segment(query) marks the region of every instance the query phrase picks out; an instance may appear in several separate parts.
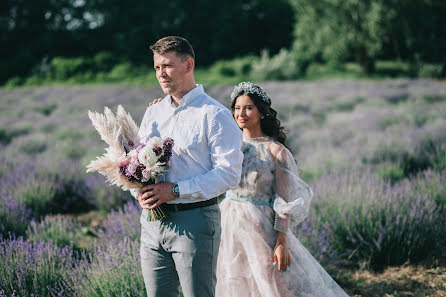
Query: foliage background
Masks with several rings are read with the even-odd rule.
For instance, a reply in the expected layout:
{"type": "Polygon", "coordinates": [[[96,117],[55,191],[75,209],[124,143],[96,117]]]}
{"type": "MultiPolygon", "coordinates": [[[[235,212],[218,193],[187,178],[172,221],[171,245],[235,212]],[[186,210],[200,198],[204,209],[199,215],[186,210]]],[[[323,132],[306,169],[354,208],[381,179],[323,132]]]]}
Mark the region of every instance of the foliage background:
{"type": "MultiPolygon", "coordinates": [[[[0,6],[0,54],[2,61],[0,68],[0,84],[10,81],[10,85],[23,85],[26,78],[33,77],[27,84],[40,84],[47,80],[63,81],[77,76],[76,82],[114,81],[145,74],[151,69],[152,61],[148,47],[161,37],[168,35],[180,35],[190,40],[196,50],[198,68],[207,67],[219,61],[250,56],[255,56],[262,61],[252,74],[256,79],[291,79],[302,78],[314,71],[314,66],[322,64],[342,70],[345,63],[357,63],[361,72],[369,75],[377,72],[385,76],[394,76],[402,73],[408,77],[446,77],[446,27],[443,22],[446,17],[446,2],[439,0],[344,0],[238,0],[216,1],[192,0],[188,1],[174,0],[166,2],[151,0],[137,0],[128,2],[116,0],[4,0],[0,6]],[[378,67],[377,60],[403,62],[404,67],[378,67]]],[[[254,65],[250,63],[244,70],[248,74],[254,65]]]]}

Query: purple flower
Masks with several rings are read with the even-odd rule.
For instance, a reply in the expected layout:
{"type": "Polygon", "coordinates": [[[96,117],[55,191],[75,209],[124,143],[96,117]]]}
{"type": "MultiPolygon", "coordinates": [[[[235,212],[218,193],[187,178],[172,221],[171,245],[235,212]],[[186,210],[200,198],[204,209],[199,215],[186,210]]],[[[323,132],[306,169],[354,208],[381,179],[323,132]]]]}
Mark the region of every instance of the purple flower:
{"type": "Polygon", "coordinates": [[[128,164],[127,168],[127,172],[131,173],[130,174],[130,175],[134,175],[137,169],[138,165],[134,163],[129,163],[131,164],[128,164]]]}
{"type": "Polygon", "coordinates": [[[171,138],[169,137],[165,139],[163,144],[164,150],[172,151],[170,150],[172,149],[174,144],[174,140],[171,138]]]}
{"type": "Polygon", "coordinates": [[[135,201],[130,201],[121,208],[117,210],[113,210],[107,217],[104,223],[104,228],[100,230],[100,238],[105,246],[111,242],[118,243],[123,240],[127,237],[135,241],[139,239],[140,233],[140,225],[139,218],[141,210],[139,204],[135,201]]]}
{"type": "Polygon", "coordinates": [[[155,156],[160,156],[163,150],[162,149],[162,148],[156,145],[153,147],[153,152],[157,155],[155,156]]]}
{"type": "Polygon", "coordinates": [[[26,206],[25,202],[15,198],[11,195],[0,195],[0,238],[4,235],[8,234],[8,231],[19,235],[24,233],[31,220],[33,216],[32,210],[26,206]]]}
{"type": "Polygon", "coordinates": [[[132,181],[133,179],[133,175],[129,172],[127,167],[129,166],[127,165],[123,166],[121,166],[120,169],[120,173],[126,177],[128,179],[126,180],[132,181]]]}
{"type": "Polygon", "coordinates": [[[63,280],[67,278],[75,262],[73,251],[70,247],[61,248],[50,242],[41,241],[37,243],[26,241],[21,237],[16,238],[13,234],[9,239],[0,239],[0,262],[3,266],[8,268],[0,271],[0,286],[4,290],[5,296],[49,296],[49,289],[59,290],[59,285],[63,280]],[[6,286],[3,280],[8,280],[6,286]]]}
{"type": "Polygon", "coordinates": [[[137,179],[135,180],[141,181],[143,177],[142,171],[146,168],[144,165],[139,165],[136,169],[135,173],[132,175],[137,179]]]}
{"type": "Polygon", "coordinates": [[[174,140],[171,138],[166,138],[163,144],[164,152],[163,156],[160,157],[160,162],[168,164],[170,158],[172,155],[172,149],[174,144],[174,140]]]}

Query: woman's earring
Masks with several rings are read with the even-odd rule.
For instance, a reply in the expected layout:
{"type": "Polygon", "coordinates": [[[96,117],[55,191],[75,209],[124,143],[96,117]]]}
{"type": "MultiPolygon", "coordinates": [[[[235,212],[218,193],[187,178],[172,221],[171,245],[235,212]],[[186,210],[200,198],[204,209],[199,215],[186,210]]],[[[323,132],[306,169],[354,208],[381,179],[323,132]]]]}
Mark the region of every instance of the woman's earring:
{"type": "Polygon", "coordinates": [[[261,119],[264,119],[264,116],[262,114],[261,119]]]}

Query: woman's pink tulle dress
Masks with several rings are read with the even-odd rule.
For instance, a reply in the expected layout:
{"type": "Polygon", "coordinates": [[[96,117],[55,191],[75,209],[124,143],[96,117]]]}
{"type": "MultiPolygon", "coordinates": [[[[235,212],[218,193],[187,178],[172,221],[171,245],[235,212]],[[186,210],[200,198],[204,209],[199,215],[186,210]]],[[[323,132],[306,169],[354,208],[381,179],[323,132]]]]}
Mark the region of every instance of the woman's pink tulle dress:
{"type": "Polygon", "coordinates": [[[313,296],[317,297],[348,296],[311,255],[288,228],[304,220],[308,213],[312,195],[310,187],[299,178],[296,162],[291,153],[284,146],[268,137],[250,138],[244,137],[243,151],[244,157],[241,182],[239,188],[227,192],[226,197],[220,204],[222,219],[222,234],[217,267],[217,278],[216,297],[240,297],[313,296]],[[278,231],[286,232],[289,250],[291,255],[291,266],[282,274],[273,263],[273,252],[278,231]]]}

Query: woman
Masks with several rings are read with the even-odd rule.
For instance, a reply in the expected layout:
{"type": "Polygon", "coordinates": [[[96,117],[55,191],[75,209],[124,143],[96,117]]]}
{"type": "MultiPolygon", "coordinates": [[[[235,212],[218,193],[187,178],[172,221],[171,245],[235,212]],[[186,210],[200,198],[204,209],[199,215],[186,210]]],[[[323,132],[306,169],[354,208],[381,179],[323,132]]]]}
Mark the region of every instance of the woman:
{"type": "Polygon", "coordinates": [[[236,122],[243,131],[244,143],[242,147],[244,155],[241,180],[238,188],[227,192],[226,197],[220,204],[222,219],[222,234],[217,267],[217,281],[216,296],[263,296],[267,297],[284,296],[348,296],[344,292],[302,245],[290,231],[288,227],[297,225],[307,216],[312,195],[310,187],[299,178],[296,162],[291,153],[284,144],[286,137],[274,110],[271,106],[271,100],[261,87],[248,82],[242,82],[235,87],[231,95],[231,108],[236,122]]]}

